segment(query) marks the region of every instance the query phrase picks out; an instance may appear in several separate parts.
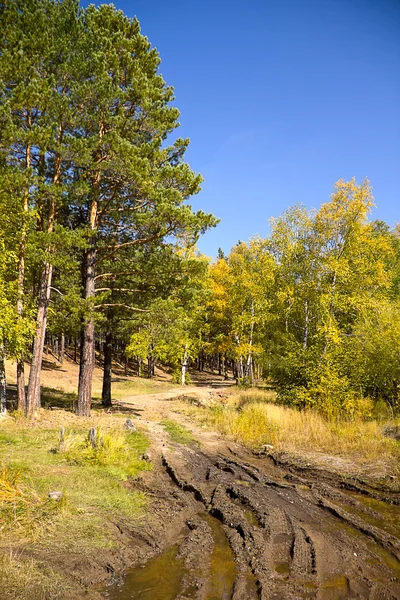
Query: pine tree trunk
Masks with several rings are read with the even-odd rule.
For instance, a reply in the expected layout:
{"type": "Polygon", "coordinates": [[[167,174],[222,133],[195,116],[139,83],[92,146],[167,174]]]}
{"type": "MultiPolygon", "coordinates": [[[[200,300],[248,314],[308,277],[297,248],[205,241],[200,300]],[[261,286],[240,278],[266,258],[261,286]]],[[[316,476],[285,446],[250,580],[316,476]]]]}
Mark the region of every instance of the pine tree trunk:
{"type": "MultiPolygon", "coordinates": [[[[53,266],[47,260],[44,264],[41,276],[39,290],[38,309],[36,325],[36,331],[33,348],[26,404],[26,414],[31,417],[35,415],[40,407],[40,379],[43,351],[46,332],[48,306],[50,297],[53,266]]],[[[48,235],[53,232],[56,213],[56,206],[54,194],[50,197],[47,231],[48,235]]],[[[56,185],[59,183],[61,171],[61,159],[59,154],[55,157],[53,173],[52,184],[56,185]]],[[[58,142],[61,143],[62,137],[62,127],[59,125],[58,136],[58,142]]]]}
{"type": "Polygon", "coordinates": [[[35,339],[34,340],[28,387],[26,407],[26,415],[31,417],[35,415],[40,407],[40,375],[42,364],[42,360],[45,337],[47,320],[48,305],[50,296],[50,289],[52,274],[52,265],[46,262],[43,268],[39,293],[38,311],[37,315],[35,339]]]}
{"type": "Polygon", "coordinates": [[[26,412],[26,398],[25,381],[24,358],[17,360],[16,373],[17,371],[17,392],[18,404],[18,408],[24,415],[26,412]]]}
{"type": "Polygon", "coordinates": [[[112,376],[112,345],[113,337],[111,332],[107,332],[104,345],[104,370],[103,375],[102,398],[102,404],[104,407],[108,407],[112,406],[111,390],[112,376]]]}
{"type": "MultiPolygon", "coordinates": [[[[89,306],[89,313],[82,325],[81,332],[80,363],[78,389],[78,398],[76,408],[76,414],[80,416],[90,416],[93,373],[95,364],[95,334],[93,310],[92,306],[89,306]]],[[[85,254],[83,266],[84,294],[84,299],[90,302],[95,296],[96,243],[96,234],[98,226],[98,211],[99,191],[101,179],[101,172],[99,169],[94,175],[92,182],[92,197],[90,207],[90,218],[89,223],[91,231],[88,250],[85,254]]],[[[104,126],[100,122],[99,129],[100,145],[104,134],[104,126]]],[[[96,162],[99,162],[101,158],[101,148],[99,147],[96,153],[96,162]]]]}
{"type": "Polygon", "coordinates": [[[61,364],[63,364],[64,360],[65,348],[65,335],[62,331],[61,338],[60,354],[59,359],[61,364]]]}
{"type": "MultiPolygon", "coordinates": [[[[26,218],[29,207],[28,203],[29,197],[29,190],[27,186],[24,190],[23,199],[23,221],[21,235],[18,270],[18,289],[17,312],[19,317],[22,318],[24,312],[23,307],[25,272],[25,263],[26,241],[27,232],[26,229],[26,218]]],[[[26,410],[25,373],[24,370],[24,360],[22,356],[17,362],[17,387],[18,409],[25,414],[26,410]]],[[[30,169],[31,163],[31,149],[30,145],[27,145],[26,150],[26,170],[30,169]]],[[[30,114],[28,116],[28,126],[30,127],[31,123],[30,114]]]]}
{"type": "Polygon", "coordinates": [[[224,355],[223,360],[223,372],[224,380],[227,380],[228,378],[228,372],[227,359],[226,355],[224,355]]]}
{"type": "MultiPolygon", "coordinates": [[[[90,416],[92,385],[94,366],[94,317],[89,306],[90,313],[83,321],[81,331],[80,360],[78,391],[78,399],[76,407],[76,414],[80,416],[90,416]]],[[[85,281],[84,296],[87,301],[95,297],[95,271],[96,251],[95,238],[92,236],[91,245],[85,254],[84,261],[85,281]]]]}
{"type": "Polygon", "coordinates": [[[1,340],[0,345],[0,414],[4,414],[7,412],[6,407],[6,382],[5,365],[5,361],[4,344],[1,340]]]}

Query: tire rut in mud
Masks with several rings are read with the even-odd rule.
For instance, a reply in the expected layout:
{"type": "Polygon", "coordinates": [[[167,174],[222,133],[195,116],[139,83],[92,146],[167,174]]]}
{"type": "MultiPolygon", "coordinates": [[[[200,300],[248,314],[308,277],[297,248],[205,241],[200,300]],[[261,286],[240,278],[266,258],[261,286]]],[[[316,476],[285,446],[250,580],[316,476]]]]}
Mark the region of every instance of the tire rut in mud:
{"type": "MultiPolygon", "coordinates": [[[[339,481],[327,474],[319,479],[312,471],[294,475],[283,466],[271,466],[271,462],[260,460],[259,467],[247,456],[238,458],[228,455],[211,456],[202,451],[177,445],[174,449],[164,449],[162,460],[163,467],[173,483],[182,491],[192,496],[202,509],[221,523],[235,558],[236,572],[233,589],[229,596],[234,600],[295,600],[305,598],[324,600],[348,599],[391,600],[400,599],[400,544],[395,525],[388,531],[385,525],[385,514],[380,511],[381,506],[368,507],[362,499],[382,497],[377,490],[371,490],[370,496],[366,484],[348,494],[339,481]]],[[[181,600],[188,598],[203,600],[217,597],[210,594],[210,583],[194,565],[200,561],[204,566],[203,573],[208,572],[212,546],[208,522],[200,518],[189,523],[190,533],[181,546],[179,555],[184,556],[187,569],[184,588],[191,591],[177,596],[181,600]]],[[[392,493],[390,510],[397,510],[396,496],[392,493]]]]}

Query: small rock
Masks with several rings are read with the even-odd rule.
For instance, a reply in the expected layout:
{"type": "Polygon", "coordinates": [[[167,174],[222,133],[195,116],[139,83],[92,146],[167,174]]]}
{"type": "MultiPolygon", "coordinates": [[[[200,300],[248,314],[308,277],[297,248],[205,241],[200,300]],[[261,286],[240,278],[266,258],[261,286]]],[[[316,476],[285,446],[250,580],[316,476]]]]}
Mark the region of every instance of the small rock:
{"type": "Polygon", "coordinates": [[[128,419],[125,421],[124,428],[130,431],[135,431],[136,429],[135,425],[134,424],[131,419],[128,419]]]}
{"type": "Polygon", "coordinates": [[[383,431],[383,435],[386,437],[390,437],[398,441],[400,441],[400,426],[387,426],[383,431]]]}
{"type": "Polygon", "coordinates": [[[63,493],[60,491],[51,491],[53,492],[49,492],[48,497],[53,500],[58,501],[60,501],[63,496],[63,493]]]}
{"type": "Polygon", "coordinates": [[[269,444],[265,444],[264,443],[263,448],[265,452],[269,452],[273,450],[274,448],[274,446],[269,444]]]}
{"type": "Polygon", "coordinates": [[[141,455],[141,459],[147,462],[151,462],[151,458],[148,453],[144,453],[141,455]]]}

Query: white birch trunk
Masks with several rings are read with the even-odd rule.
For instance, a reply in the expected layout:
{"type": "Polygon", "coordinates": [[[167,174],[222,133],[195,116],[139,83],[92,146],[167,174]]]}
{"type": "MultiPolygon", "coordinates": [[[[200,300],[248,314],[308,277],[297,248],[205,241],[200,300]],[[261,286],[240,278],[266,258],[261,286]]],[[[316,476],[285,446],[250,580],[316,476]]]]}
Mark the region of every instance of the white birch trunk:
{"type": "Polygon", "coordinates": [[[4,416],[7,412],[6,405],[6,382],[5,365],[4,344],[1,340],[0,345],[0,414],[4,416]]]}
{"type": "Polygon", "coordinates": [[[181,372],[181,383],[182,385],[186,385],[186,369],[187,371],[188,358],[187,347],[185,347],[184,357],[183,358],[181,372]]]}

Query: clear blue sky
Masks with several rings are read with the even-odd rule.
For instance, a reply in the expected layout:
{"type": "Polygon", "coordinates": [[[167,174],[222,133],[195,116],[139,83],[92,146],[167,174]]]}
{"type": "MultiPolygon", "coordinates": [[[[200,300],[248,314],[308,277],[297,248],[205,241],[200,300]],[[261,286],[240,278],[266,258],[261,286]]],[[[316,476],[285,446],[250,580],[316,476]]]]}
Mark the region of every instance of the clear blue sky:
{"type": "Polygon", "coordinates": [[[161,72],[167,82],[175,87],[176,103],[182,114],[179,135],[192,138],[187,157],[192,167],[204,176],[203,191],[193,199],[192,206],[213,212],[222,222],[200,240],[199,248],[213,257],[220,245],[227,252],[239,239],[246,240],[254,234],[267,235],[269,218],[280,214],[290,205],[300,202],[311,208],[328,200],[334,182],[340,178],[370,178],[377,206],[372,216],[383,219],[391,225],[400,220],[399,198],[400,168],[400,0],[394,0],[171,0],[114,0],[114,4],[129,16],[137,16],[146,35],[162,56],[161,72]]]}

